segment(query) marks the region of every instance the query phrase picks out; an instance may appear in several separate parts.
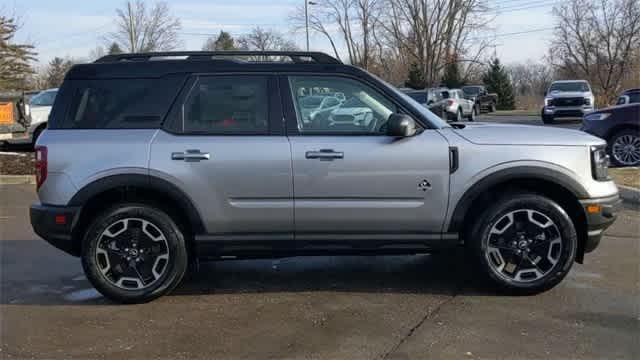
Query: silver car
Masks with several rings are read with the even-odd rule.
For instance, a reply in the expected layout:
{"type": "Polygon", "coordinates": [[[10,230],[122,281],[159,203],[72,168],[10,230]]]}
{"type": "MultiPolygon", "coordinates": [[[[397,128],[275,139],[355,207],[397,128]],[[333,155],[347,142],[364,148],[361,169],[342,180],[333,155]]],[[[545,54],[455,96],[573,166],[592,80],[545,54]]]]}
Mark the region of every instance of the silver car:
{"type": "Polygon", "coordinates": [[[169,292],[179,284],[190,263],[195,270],[198,261],[314,255],[379,254],[412,254],[465,248],[479,271],[504,291],[533,294],[556,286],[574,265],[596,248],[605,229],[614,221],[620,202],[616,186],[608,176],[605,141],[579,131],[530,126],[447,123],[401,92],[359,68],[345,65],[322,52],[224,52],[225,61],[215,52],[178,52],[163,54],[127,54],[107,56],[92,64],[75,65],[68,73],[53,106],[48,127],[36,145],[36,173],[39,202],[31,207],[31,222],[36,233],[56,247],[81,258],[86,277],[104,296],[122,303],[146,302],[169,292]],[[343,94],[345,102],[356,103],[368,120],[340,122],[309,118],[300,95],[319,92],[343,94]],[[239,62],[228,58],[236,55],[257,60],[292,58],[287,62],[239,62]]]}
{"type": "Polygon", "coordinates": [[[447,89],[441,91],[443,106],[448,119],[460,122],[465,118],[469,121],[474,121],[478,111],[474,101],[466,99],[461,89],[447,89]]]}

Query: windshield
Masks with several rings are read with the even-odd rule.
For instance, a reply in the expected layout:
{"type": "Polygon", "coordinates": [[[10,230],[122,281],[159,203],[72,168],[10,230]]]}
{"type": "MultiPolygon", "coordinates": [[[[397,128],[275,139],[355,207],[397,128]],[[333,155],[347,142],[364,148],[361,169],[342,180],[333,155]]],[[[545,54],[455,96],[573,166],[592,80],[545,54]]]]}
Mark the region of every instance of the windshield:
{"type": "Polygon", "coordinates": [[[42,92],[34,96],[30,99],[30,105],[39,106],[52,106],[54,102],[57,93],[57,89],[52,91],[48,91],[42,92]]]}
{"type": "Polygon", "coordinates": [[[300,102],[300,105],[305,108],[312,108],[319,107],[325,97],[323,96],[306,96],[308,97],[304,97],[300,102]]]}
{"type": "Polygon", "coordinates": [[[461,88],[466,95],[478,95],[481,91],[481,87],[477,86],[466,86],[461,88]]]}
{"type": "Polygon", "coordinates": [[[553,83],[549,89],[549,92],[589,92],[590,90],[588,84],[585,82],[556,82],[558,83],[553,83]]]}

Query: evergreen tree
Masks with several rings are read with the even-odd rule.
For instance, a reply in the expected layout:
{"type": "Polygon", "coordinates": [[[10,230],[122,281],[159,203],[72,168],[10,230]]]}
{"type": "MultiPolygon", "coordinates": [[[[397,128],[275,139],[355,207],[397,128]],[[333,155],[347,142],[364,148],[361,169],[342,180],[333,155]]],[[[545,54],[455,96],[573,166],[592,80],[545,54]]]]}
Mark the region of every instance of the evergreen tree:
{"type": "Polygon", "coordinates": [[[229,32],[221,31],[217,38],[210,37],[205,43],[202,50],[209,51],[233,50],[236,49],[235,41],[229,32]]]}
{"type": "Polygon", "coordinates": [[[35,60],[35,53],[32,45],[18,44],[11,43],[18,27],[14,19],[0,15],[0,90],[20,90],[26,87],[27,77],[34,73],[33,69],[30,62],[35,60]]]}
{"type": "Polygon", "coordinates": [[[423,72],[417,63],[413,62],[410,65],[408,76],[408,80],[405,82],[405,86],[415,89],[424,89],[426,86],[423,72]]]}
{"type": "Polygon", "coordinates": [[[114,42],[109,46],[108,53],[109,55],[113,55],[122,54],[123,52],[118,43],[114,42]]]}
{"type": "Polygon", "coordinates": [[[442,82],[446,87],[454,89],[463,86],[464,82],[461,78],[459,69],[459,65],[456,57],[453,57],[451,62],[446,65],[445,72],[442,82]]]}
{"type": "Polygon", "coordinates": [[[488,92],[497,94],[498,98],[497,109],[502,110],[511,110],[515,108],[515,100],[513,86],[510,77],[500,63],[499,59],[495,58],[492,62],[490,68],[483,76],[483,80],[488,92]]]}

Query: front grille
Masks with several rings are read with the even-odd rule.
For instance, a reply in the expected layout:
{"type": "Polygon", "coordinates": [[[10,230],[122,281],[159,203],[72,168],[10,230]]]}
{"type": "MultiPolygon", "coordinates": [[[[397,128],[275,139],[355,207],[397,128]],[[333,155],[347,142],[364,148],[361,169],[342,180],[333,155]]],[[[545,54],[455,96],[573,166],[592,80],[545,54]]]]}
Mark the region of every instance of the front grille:
{"type": "Polygon", "coordinates": [[[585,98],[581,97],[573,97],[569,98],[556,98],[552,99],[551,104],[551,105],[556,106],[582,106],[585,102],[585,98]]]}

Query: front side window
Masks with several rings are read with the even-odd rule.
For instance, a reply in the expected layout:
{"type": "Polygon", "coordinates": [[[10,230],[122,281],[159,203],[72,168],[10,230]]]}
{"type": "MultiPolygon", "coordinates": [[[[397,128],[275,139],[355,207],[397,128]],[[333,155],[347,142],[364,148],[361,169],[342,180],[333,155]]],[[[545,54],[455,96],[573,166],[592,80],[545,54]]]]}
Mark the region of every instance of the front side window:
{"type": "MultiPolygon", "coordinates": [[[[187,133],[235,134],[264,134],[268,132],[268,97],[267,78],[262,76],[212,76],[199,79],[185,101],[184,108],[183,131],[187,133]]],[[[320,105],[322,99],[316,104],[320,105]]]]}
{"type": "Polygon", "coordinates": [[[348,78],[324,76],[296,76],[289,79],[297,117],[298,130],[302,133],[318,134],[327,133],[345,133],[382,134],[386,132],[385,124],[391,114],[397,112],[397,107],[389,100],[380,93],[364,83],[348,78]],[[314,108],[308,104],[317,103],[317,98],[323,98],[319,103],[332,102],[332,106],[324,107],[320,106],[314,108]],[[336,92],[342,95],[336,98],[336,92]]]}

